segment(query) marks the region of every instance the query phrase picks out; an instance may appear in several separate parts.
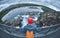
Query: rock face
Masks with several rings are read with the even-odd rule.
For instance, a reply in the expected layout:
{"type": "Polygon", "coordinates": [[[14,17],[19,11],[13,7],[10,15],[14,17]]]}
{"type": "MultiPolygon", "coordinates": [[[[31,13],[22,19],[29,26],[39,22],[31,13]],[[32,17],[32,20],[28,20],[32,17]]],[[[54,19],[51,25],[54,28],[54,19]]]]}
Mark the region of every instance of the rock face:
{"type": "Polygon", "coordinates": [[[52,25],[59,24],[60,22],[60,12],[48,12],[50,13],[46,13],[42,14],[41,19],[39,19],[39,23],[41,23],[41,21],[43,25],[52,25]]]}

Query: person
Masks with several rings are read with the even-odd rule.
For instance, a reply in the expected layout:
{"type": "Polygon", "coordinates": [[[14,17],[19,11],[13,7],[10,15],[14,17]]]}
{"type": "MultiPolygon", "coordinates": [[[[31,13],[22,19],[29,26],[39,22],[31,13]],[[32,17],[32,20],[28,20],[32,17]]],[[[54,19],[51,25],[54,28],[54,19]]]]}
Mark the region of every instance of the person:
{"type": "Polygon", "coordinates": [[[24,31],[26,35],[26,38],[34,38],[34,30],[37,28],[34,26],[34,22],[33,18],[28,18],[28,22],[27,20],[28,24],[24,27],[24,31]]]}
{"type": "Polygon", "coordinates": [[[22,30],[25,34],[27,30],[28,31],[30,32],[32,31],[35,32],[33,33],[38,32],[36,24],[34,22],[33,18],[30,17],[30,19],[29,17],[27,21],[28,23],[22,30]]]}

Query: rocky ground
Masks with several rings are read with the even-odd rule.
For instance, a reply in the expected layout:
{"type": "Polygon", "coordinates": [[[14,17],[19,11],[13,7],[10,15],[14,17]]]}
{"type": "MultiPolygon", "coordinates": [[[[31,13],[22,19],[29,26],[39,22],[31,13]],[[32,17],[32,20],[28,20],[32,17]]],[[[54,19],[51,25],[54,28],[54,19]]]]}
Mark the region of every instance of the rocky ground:
{"type": "Polygon", "coordinates": [[[39,19],[40,24],[42,22],[43,25],[52,25],[59,24],[60,22],[60,13],[58,12],[50,12],[42,14],[42,15],[41,19],[39,19]]]}

